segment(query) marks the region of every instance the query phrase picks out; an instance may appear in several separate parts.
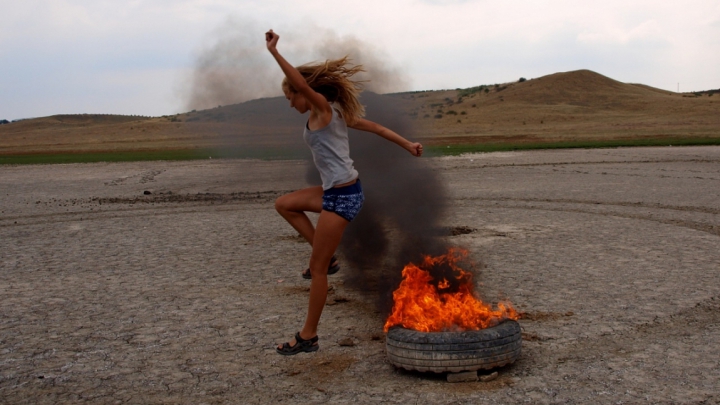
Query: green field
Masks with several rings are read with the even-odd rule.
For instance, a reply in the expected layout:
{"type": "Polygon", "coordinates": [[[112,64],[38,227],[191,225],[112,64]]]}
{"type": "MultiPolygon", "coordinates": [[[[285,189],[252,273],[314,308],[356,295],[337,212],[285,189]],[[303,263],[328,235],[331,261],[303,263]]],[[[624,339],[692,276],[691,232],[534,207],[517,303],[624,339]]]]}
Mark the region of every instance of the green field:
{"type": "Polygon", "coordinates": [[[84,163],[105,162],[156,161],[169,161],[196,160],[218,158],[258,159],[267,160],[281,160],[302,159],[310,153],[294,149],[280,148],[252,148],[250,149],[226,149],[220,150],[198,149],[191,149],[156,151],[129,151],[81,153],[37,154],[15,155],[0,155],[0,165],[49,164],[84,163]]]}
{"type": "MultiPolygon", "coordinates": [[[[301,159],[309,157],[309,151],[286,148],[261,148],[212,150],[206,149],[193,149],[154,151],[132,151],[81,153],[10,155],[0,156],[0,165],[47,164],[109,162],[199,160],[203,159],[222,158],[281,160],[301,159]]],[[[461,144],[442,146],[429,146],[425,148],[427,156],[451,156],[467,153],[572,148],[603,148],[653,146],[671,146],[720,145],[720,138],[698,138],[614,140],[548,142],[540,143],[495,143],[461,144]]]]}
{"type": "Polygon", "coordinates": [[[452,156],[468,153],[510,151],[548,149],[589,148],[605,148],[628,147],[655,146],[688,146],[711,145],[720,145],[720,138],[662,138],[660,139],[645,139],[611,140],[573,141],[550,142],[534,143],[492,143],[470,144],[462,144],[442,146],[429,146],[425,148],[429,156],[452,156]]]}

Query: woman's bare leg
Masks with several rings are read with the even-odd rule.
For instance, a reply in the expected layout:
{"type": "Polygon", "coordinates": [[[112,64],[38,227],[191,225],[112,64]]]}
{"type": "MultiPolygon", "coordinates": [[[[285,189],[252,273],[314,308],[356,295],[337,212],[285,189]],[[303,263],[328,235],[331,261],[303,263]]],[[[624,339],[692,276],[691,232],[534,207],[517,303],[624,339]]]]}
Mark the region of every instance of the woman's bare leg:
{"type": "Polygon", "coordinates": [[[317,186],[296,191],[282,196],[277,199],[275,203],[275,207],[277,211],[302,236],[312,245],[315,232],[315,228],[305,212],[313,212],[320,213],[322,209],[322,198],[323,192],[322,187],[317,186]]]}
{"type": "MultiPolygon", "coordinates": [[[[344,231],[349,222],[345,219],[334,213],[326,211],[321,211],[314,234],[313,249],[310,264],[312,279],[310,289],[307,318],[304,326],[299,335],[304,339],[310,339],[317,335],[318,324],[326,301],[328,284],[327,279],[328,266],[332,257],[340,242],[344,231]]],[[[289,344],[293,347],[296,343],[293,338],[289,344]]]]}
{"type": "Polygon", "coordinates": [[[310,288],[308,312],[305,324],[301,333],[302,338],[311,338],[317,335],[317,329],[321,314],[326,302],[328,285],[327,278],[328,267],[331,259],[341,241],[343,233],[349,222],[345,219],[334,213],[326,211],[322,211],[318,220],[313,243],[313,250],[310,262],[310,269],[312,276],[312,280],[310,288]]]}

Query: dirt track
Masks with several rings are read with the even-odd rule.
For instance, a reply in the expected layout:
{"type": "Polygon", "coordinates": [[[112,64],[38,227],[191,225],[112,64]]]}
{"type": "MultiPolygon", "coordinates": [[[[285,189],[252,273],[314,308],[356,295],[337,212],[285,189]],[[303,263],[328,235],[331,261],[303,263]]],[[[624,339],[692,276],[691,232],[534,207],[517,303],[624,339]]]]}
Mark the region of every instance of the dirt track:
{"type": "Polygon", "coordinates": [[[446,226],[474,228],[472,233],[448,238],[488,264],[482,275],[482,290],[489,301],[505,296],[525,312],[523,354],[515,365],[502,369],[494,382],[449,384],[442,377],[396,370],[385,361],[381,318],[369,297],[343,285],[342,273],[331,277],[332,289],[322,321],[319,353],[286,358],[275,354],[273,344],[287,340],[302,323],[308,283],[299,276],[310,250],[274,211],[272,202],[278,194],[304,185],[304,162],[207,161],[0,167],[0,404],[77,403],[438,403],[720,403],[720,147],[548,151],[487,154],[433,160],[451,189],[452,211],[446,226]],[[351,337],[356,346],[339,346],[338,340],[351,337]]]}

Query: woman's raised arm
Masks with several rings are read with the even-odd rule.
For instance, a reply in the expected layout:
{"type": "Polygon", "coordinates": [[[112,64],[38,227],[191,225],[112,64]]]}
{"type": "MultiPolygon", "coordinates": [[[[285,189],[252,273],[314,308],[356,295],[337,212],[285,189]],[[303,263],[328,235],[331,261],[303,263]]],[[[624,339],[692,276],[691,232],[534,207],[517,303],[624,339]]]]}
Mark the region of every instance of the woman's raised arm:
{"type": "Polygon", "coordinates": [[[276,47],[280,36],[273,32],[273,30],[269,30],[266,34],[266,45],[268,50],[276,60],[286,77],[289,83],[296,91],[304,96],[310,104],[318,110],[321,114],[332,113],[332,109],[326,98],[312,89],[307,83],[305,79],[296,68],[286,61],[282,55],[281,56],[276,47]]]}

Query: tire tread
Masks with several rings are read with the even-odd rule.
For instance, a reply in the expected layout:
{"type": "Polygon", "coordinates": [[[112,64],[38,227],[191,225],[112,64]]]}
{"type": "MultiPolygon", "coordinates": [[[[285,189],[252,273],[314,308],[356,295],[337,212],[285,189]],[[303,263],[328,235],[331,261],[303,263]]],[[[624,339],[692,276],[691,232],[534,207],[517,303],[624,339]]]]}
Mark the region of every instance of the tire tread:
{"type": "Polygon", "coordinates": [[[389,361],[395,366],[409,370],[440,372],[449,372],[472,371],[483,369],[487,370],[513,363],[520,356],[522,340],[520,326],[516,321],[507,320],[490,328],[474,331],[452,332],[421,332],[397,327],[390,330],[387,335],[386,342],[386,349],[389,361]]]}

